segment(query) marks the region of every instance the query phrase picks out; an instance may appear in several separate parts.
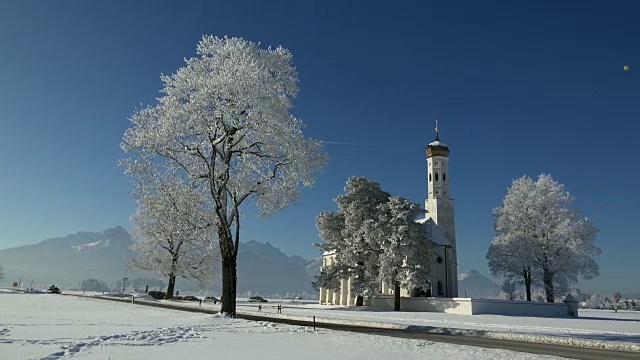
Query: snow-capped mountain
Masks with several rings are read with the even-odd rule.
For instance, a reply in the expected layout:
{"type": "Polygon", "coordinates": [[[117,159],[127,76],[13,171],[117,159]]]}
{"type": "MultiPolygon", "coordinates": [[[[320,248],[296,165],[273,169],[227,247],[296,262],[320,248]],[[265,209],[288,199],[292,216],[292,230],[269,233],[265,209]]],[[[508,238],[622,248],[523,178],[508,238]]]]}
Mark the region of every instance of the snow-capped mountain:
{"type": "MultiPolygon", "coordinates": [[[[101,232],[80,232],[63,237],[50,239],[35,244],[0,250],[0,263],[3,267],[6,275],[4,285],[21,279],[23,287],[27,287],[34,280],[34,286],[44,287],[53,284],[65,288],[75,288],[81,282],[89,278],[94,278],[110,284],[123,278],[150,277],[150,273],[145,273],[126,268],[126,257],[132,254],[131,246],[132,240],[131,235],[123,228],[118,226],[101,232]]],[[[312,276],[307,273],[306,268],[308,261],[298,256],[288,256],[267,242],[266,244],[255,241],[240,244],[238,259],[238,285],[237,290],[239,294],[250,292],[268,295],[306,292],[314,295],[311,285],[312,276]]],[[[198,289],[198,284],[178,279],[177,288],[185,291],[198,289]]],[[[219,293],[221,272],[217,271],[217,278],[213,281],[212,290],[219,293]]]]}
{"type": "Polygon", "coordinates": [[[501,292],[501,286],[497,284],[485,276],[474,270],[469,270],[471,271],[464,272],[458,275],[458,295],[461,297],[486,298],[494,298],[501,292]]]}
{"type": "Polygon", "coordinates": [[[296,255],[290,256],[283,253],[268,242],[262,243],[255,241],[240,244],[238,255],[238,293],[243,293],[248,291],[265,295],[278,294],[283,296],[289,293],[314,293],[311,285],[312,277],[307,274],[305,267],[308,261],[296,255]]]}
{"type": "Polygon", "coordinates": [[[0,250],[0,262],[6,271],[5,282],[17,281],[21,278],[23,284],[29,285],[30,281],[34,280],[34,286],[40,285],[53,284],[66,287],[74,287],[84,279],[93,278],[105,280],[110,282],[135,273],[126,269],[126,255],[130,254],[131,236],[124,228],[118,226],[101,232],[80,232],[63,237],[50,239],[35,244],[0,250]]]}
{"type": "Polygon", "coordinates": [[[308,261],[305,267],[306,272],[309,276],[313,277],[319,274],[321,266],[322,266],[322,255],[320,255],[308,261]]]}

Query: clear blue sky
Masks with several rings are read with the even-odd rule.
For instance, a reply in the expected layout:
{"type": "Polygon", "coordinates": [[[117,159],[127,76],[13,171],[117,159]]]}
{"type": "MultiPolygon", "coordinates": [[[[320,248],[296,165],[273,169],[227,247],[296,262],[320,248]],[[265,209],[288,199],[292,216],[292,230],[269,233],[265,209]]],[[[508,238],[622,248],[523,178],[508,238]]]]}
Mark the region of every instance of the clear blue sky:
{"type": "Polygon", "coordinates": [[[576,197],[576,206],[600,228],[597,244],[603,248],[600,277],[581,286],[587,290],[639,292],[640,279],[636,274],[640,242],[637,233],[639,167],[640,51],[639,3],[632,1],[537,2],[485,1],[321,1],[129,1],[23,1],[0,2],[0,249],[18,246],[80,231],[99,231],[117,225],[127,226],[135,204],[128,198],[129,183],[116,163],[122,155],[119,144],[135,106],[152,103],[161,87],[160,73],[172,73],[193,55],[201,34],[239,36],[268,45],[284,44],[291,49],[300,77],[300,94],[293,112],[308,124],[307,135],[324,141],[350,143],[357,145],[326,145],[332,160],[313,188],[305,191],[298,204],[267,220],[245,218],[244,240],[268,241],[288,253],[310,258],[318,253],[311,243],[318,241],[314,220],[319,212],[336,210],[332,199],[340,193],[348,176],[361,175],[380,182],[385,190],[422,203],[426,195],[424,147],[434,138],[434,118],[440,119],[441,139],[451,147],[450,173],[451,191],[455,199],[460,271],[475,269],[488,275],[485,254],[493,234],[491,213],[514,178],[548,172],[576,197]]]}

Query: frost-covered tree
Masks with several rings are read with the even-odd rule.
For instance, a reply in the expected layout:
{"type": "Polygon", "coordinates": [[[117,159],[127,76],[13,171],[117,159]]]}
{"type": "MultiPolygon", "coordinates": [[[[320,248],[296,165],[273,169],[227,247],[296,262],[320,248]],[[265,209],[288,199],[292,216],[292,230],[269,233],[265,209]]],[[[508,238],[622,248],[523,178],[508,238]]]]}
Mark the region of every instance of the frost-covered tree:
{"type": "Polygon", "coordinates": [[[236,310],[237,256],[240,242],[241,206],[253,201],[258,207],[262,215],[268,215],[291,204],[298,198],[301,187],[312,186],[315,176],[323,167],[327,160],[321,142],[305,138],[302,131],[304,123],[290,114],[292,100],[298,92],[296,71],[292,64],[292,54],[283,47],[263,49],[259,44],[237,38],[204,36],[197,47],[197,57],[189,59],[175,74],[161,76],[164,86],[157,105],[136,111],[131,118],[134,126],[125,133],[123,149],[133,155],[123,162],[129,171],[135,171],[142,159],[151,159],[174,171],[176,175],[196,188],[212,210],[212,219],[219,241],[222,269],[222,312],[234,315],[236,310]]]}
{"type": "Polygon", "coordinates": [[[355,305],[362,305],[363,297],[373,294],[379,287],[379,257],[382,251],[379,239],[368,236],[365,227],[366,220],[374,220],[378,218],[380,210],[378,206],[388,201],[390,194],[382,190],[379,183],[367,179],[363,177],[354,176],[348,179],[344,194],[339,195],[335,200],[338,206],[338,212],[324,212],[318,215],[316,223],[322,243],[315,244],[325,251],[336,251],[336,261],[332,264],[323,268],[320,275],[316,277],[315,286],[332,289],[338,287],[338,279],[352,277],[352,292],[357,296],[355,305]]]}
{"type": "Polygon", "coordinates": [[[316,278],[315,287],[338,288],[338,279],[352,277],[352,292],[358,295],[356,305],[361,304],[362,296],[369,296],[379,290],[381,282],[394,286],[396,297],[395,309],[399,310],[399,301],[400,287],[412,289],[426,286],[429,274],[428,259],[432,256],[425,228],[414,221],[423,213],[419,205],[412,203],[407,198],[393,197],[381,190],[379,183],[360,177],[351,177],[347,182],[344,193],[335,200],[338,205],[339,211],[335,213],[321,213],[317,219],[317,227],[324,242],[317,245],[326,251],[336,251],[336,262],[324,267],[316,278]]]}
{"type": "Polygon", "coordinates": [[[603,308],[604,306],[604,299],[598,294],[593,294],[589,299],[587,302],[587,307],[590,308],[594,309],[603,308]]]}
{"type": "Polygon", "coordinates": [[[505,277],[508,279],[516,280],[524,286],[527,301],[532,301],[532,286],[535,282],[534,269],[526,251],[523,251],[519,242],[513,241],[509,241],[504,237],[498,235],[492,241],[487,254],[488,264],[493,276],[498,277],[505,277]]]}
{"type": "Polygon", "coordinates": [[[535,183],[529,178],[525,177],[514,181],[512,185],[508,190],[502,205],[494,209],[493,213],[495,221],[494,228],[496,235],[491,242],[487,255],[488,265],[493,275],[497,277],[504,277],[510,279],[516,279],[525,286],[526,301],[532,301],[532,293],[531,289],[537,278],[534,274],[534,269],[528,242],[526,237],[524,225],[520,219],[528,216],[526,209],[529,200],[528,195],[534,191],[535,183]]]}
{"type": "Polygon", "coordinates": [[[98,280],[96,279],[90,278],[82,281],[80,285],[80,290],[87,291],[109,291],[109,289],[108,285],[104,282],[98,280]]]}
{"type": "Polygon", "coordinates": [[[598,266],[594,257],[600,254],[600,249],[594,245],[597,230],[589,219],[579,216],[577,210],[571,208],[572,198],[565,190],[563,185],[553,180],[550,175],[541,174],[535,182],[526,176],[515,180],[505,196],[502,204],[494,210],[496,236],[493,240],[487,255],[492,272],[520,275],[520,271],[540,277],[545,289],[546,301],[554,302],[558,284],[568,290],[569,285],[577,283],[579,275],[587,280],[598,275],[598,266]]]}
{"type": "Polygon", "coordinates": [[[516,282],[512,280],[507,278],[503,282],[501,286],[501,290],[505,293],[506,297],[510,300],[514,300],[516,299],[517,291],[517,286],[516,282]]]}
{"type": "Polygon", "coordinates": [[[368,237],[379,239],[374,243],[381,244],[379,275],[378,280],[394,286],[394,310],[400,311],[400,288],[413,289],[424,287],[429,281],[430,269],[427,260],[432,257],[431,248],[425,227],[415,221],[420,215],[424,215],[424,211],[418,204],[412,203],[407,198],[399,197],[390,197],[388,201],[378,206],[379,210],[378,218],[365,221],[364,229],[368,237]]]}
{"type": "Polygon", "coordinates": [[[170,174],[164,174],[148,170],[144,175],[138,176],[134,194],[138,204],[137,212],[132,217],[133,227],[133,249],[136,254],[129,258],[130,265],[137,268],[154,272],[168,277],[167,298],[172,298],[177,278],[190,278],[202,281],[213,276],[214,261],[217,253],[213,243],[213,228],[210,215],[198,192],[170,174]]]}

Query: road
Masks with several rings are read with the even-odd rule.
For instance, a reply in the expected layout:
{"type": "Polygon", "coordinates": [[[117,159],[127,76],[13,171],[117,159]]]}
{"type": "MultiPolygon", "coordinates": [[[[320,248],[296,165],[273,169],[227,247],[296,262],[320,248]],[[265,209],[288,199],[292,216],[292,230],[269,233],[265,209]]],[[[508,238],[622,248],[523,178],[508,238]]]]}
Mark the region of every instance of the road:
{"type": "MultiPolygon", "coordinates": [[[[465,335],[441,334],[436,334],[400,329],[390,329],[353,325],[315,322],[315,327],[319,328],[360,333],[374,335],[414,339],[488,348],[503,349],[528,353],[550,355],[574,359],[593,360],[617,360],[640,359],[640,352],[627,352],[604,349],[585,348],[563,345],[535,343],[465,335]]],[[[262,321],[310,327],[314,326],[314,320],[298,320],[253,314],[239,313],[237,318],[255,321],[262,321]]],[[[138,300],[133,304],[167,308],[177,310],[213,314],[219,312],[215,309],[138,300]]],[[[131,299],[126,299],[102,297],[94,297],[100,299],[132,303],[131,299]]]]}

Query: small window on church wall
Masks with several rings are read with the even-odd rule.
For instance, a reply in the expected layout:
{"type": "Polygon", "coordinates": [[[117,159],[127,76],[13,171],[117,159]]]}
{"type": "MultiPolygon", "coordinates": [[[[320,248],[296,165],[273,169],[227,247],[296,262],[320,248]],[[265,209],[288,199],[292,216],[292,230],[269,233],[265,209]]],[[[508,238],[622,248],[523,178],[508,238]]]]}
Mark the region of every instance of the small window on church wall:
{"type": "Polygon", "coordinates": [[[442,257],[438,256],[436,259],[437,263],[441,264],[443,261],[442,257]]]}
{"type": "Polygon", "coordinates": [[[446,181],[446,173],[443,173],[442,177],[443,181],[446,181]]]}
{"type": "Polygon", "coordinates": [[[430,172],[429,174],[429,182],[433,181],[432,180],[432,176],[430,172]]]}
{"type": "Polygon", "coordinates": [[[435,176],[435,181],[438,181],[438,174],[436,171],[435,176]]]}

